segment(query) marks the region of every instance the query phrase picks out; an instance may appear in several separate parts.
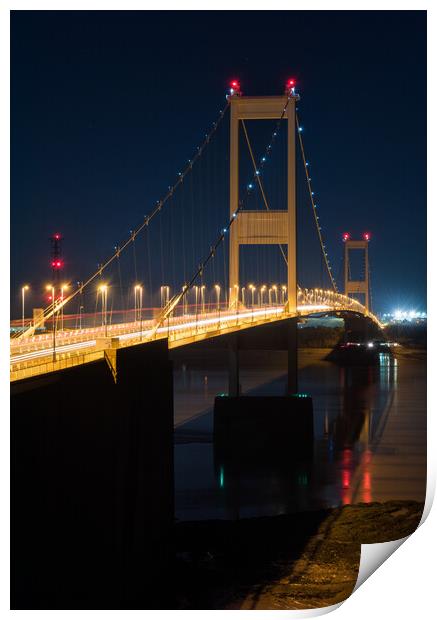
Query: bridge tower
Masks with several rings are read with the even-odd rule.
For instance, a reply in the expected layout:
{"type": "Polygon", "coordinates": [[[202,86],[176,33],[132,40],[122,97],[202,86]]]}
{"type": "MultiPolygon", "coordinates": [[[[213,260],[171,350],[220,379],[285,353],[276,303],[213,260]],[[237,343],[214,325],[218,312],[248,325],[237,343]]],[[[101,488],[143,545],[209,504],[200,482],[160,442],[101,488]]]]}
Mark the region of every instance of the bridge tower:
{"type": "Polygon", "coordinates": [[[369,310],[369,302],[370,298],[369,291],[369,268],[368,249],[370,238],[370,233],[364,233],[363,238],[359,240],[352,240],[349,233],[343,233],[344,251],[344,293],[346,296],[351,297],[355,294],[360,294],[364,295],[364,303],[366,310],[369,310]],[[350,279],[351,274],[350,265],[350,252],[355,250],[364,251],[364,277],[360,280],[356,280],[350,279]]]}
{"type": "Polygon", "coordinates": [[[267,244],[276,244],[287,245],[288,278],[287,289],[287,310],[295,314],[297,306],[296,241],[296,181],[295,140],[295,105],[297,96],[293,95],[255,97],[241,96],[238,89],[231,90],[230,103],[230,218],[237,211],[239,204],[239,126],[241,120],[287,119],[287,210],[241,210],[235,222],[230,228],[229,276],[230,298],[230,307],[237,307],[240,287],[239,276],[239,245],[248,244],[260,245],[267,244]]]}

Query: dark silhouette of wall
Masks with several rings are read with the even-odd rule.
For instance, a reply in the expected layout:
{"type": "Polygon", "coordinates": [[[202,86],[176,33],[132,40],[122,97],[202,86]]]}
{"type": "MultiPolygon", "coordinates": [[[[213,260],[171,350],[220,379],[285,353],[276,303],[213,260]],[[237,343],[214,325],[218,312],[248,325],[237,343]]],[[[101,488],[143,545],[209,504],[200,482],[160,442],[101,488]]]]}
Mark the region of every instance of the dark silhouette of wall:
{"type": "Polygon", "coordinates": [[[11,384],[11,608],[129,608],[153,606],[161,571],[167,562],[168,533],[173,523],[173,395],[172,372],[166,340],[116,350],[117,380],[116,384],[105,360],[11,384]]]}

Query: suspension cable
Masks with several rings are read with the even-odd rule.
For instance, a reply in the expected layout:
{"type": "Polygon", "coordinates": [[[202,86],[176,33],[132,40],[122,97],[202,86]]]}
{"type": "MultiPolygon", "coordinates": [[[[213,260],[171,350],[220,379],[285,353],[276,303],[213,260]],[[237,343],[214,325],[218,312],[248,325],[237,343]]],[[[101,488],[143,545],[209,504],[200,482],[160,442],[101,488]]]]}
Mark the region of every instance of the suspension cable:
{"type": "Polygon", "coordinates": [[[197,151],[183,171],[178,173],[178,179],[173,185],[169,187],[167,192],[161,200],[158,200],[154,208],[149,214],[144,216],[142,223],[137,226],[131,233],[129,238],[125,240],[122,244],[117,246],[117,250],[103,263],[97,271],[88,278],[82,286],[67,297],[56,304],[54,299],[52,304],[45,308],[41,319],[30,324],[28,328],[16,338],[20,339],[32,332],[46,320],[56,313],[65,305],[99,276],[101,276],[104,270],[134,241],[136,236],[145,228],[146,228],[169,200],[177,188],[182,184],[185,177],[192,169],[194,164],[200,157],[221,123],[230,105],[230,100],[228,99],[224,108],[220,113],[218,119],[213,123],[212,128],[206,135],[201,145],[197,147],[197,151]]]}
{"type": "MultiPolygon", "coordinates": [[[[240,199],[237,209],[232,215],[226,227],[221,231],[206,257],[201,263],[191,278],[181,292],[173,296],[158,317],[150,335],[152,338],[159,328],[171,314],[176,307],[196,282],[198,277],[202,275],[205,268],[211,259],[214,257],[218,247],[223,241],[230,228],[237,217],[239,212],[243,210],[243,201],[240,199]]],[[[296,99],[299,97],[291,89],[287,96],[287,100],[281,114],[277,122],[275,130],[273,131],[269,142],[260,161],[259,167],[255,169],[253,178],[258,178],[260,169],[263,167],[267,160],[267,156],[272,147],[285,114],[291,98],[296,99]]],[[[252,188],[250,183],[246,188],[246,192],[245,199],[249,195],[252,188]]],[[[228,98],[228,107],[230,103],[230,98],[228,98]]]]}
{"type": "Polygon", "coordinates": [[[318,214],[317,216],[316,205],[314,199],[314,194],[312,190],[311,181],[309,174],[307,162],[305,155],[301,129],[299,122],[297,111],[296,110],[295,119],[297,132],[299,139],[300,149],[305,172],[308,190],[317,231],[320,244],[326,267],[333,287],[336,293],[338,290],[337,285],[333,276],[329,260],[327,255],[325,243],[324,245],[318,214]]]}

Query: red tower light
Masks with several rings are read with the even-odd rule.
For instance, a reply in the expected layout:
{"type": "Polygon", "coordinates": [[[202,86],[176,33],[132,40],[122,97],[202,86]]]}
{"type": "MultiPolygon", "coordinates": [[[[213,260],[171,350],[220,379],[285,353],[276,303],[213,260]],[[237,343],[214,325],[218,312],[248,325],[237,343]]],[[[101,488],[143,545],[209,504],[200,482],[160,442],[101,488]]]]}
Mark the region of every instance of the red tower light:
{"type": "Polygon", "coordinates": [[[369,241],[370,239],[370,233],[367,232],[363,234],[363,236],[364,240],[369,241]]]}
{"type": "Polygon", "coordinates": [[[346,232],[344,233],[343,234],[342,238],[344,242],[348,241],[350,238],[350,233],[346,232]]]}
{"type": "Polygon", "coordinates": [[[235,79],[232,79],[230,83],[230,94],[232,95],[237,94],[241,94],[241,89],[239,80],[235,79]]]}
{"type": "Polygon", "coordinates": [[[285,93],[287,96],[291,96],[294,95],[294,89],[296,85],[296,81],[294,78],[290,78],[286,81],[285,88],[285,93]]]}

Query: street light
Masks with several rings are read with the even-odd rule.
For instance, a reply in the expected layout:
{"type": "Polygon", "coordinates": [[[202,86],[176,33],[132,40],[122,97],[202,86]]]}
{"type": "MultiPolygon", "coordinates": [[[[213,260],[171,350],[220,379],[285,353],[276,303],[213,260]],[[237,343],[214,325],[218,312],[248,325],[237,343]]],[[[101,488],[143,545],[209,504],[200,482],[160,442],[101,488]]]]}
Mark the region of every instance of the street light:
{"type": "Polygon", "coordinates": [[[187,295],[185,292],[187,289],[188,288],[186,284],[184,284],[182,288],[183,297],[182,300],[183,314],[184,316],[187,314],[188,310],[188,302],[187,295]]]}
{"type": "Polygon", "coordinates": [[[275,304],[278,305],[278,290],[276,285],[272,285],[274,286],[272,287],[275,294],[275,304]]]}
{"type": "Polygon", "coordinates": [[[105,328],[105,338],[107,335],[107,296],[108,286],[105,284],[101,284],[103,285],[100,285],[98,290],[101,294],[102,298],[102,327],[104,324],[105,328]]]}
{"type": "Polygon", "coordinates": [[[261,305],[264,305],[264,293],[267,287],[265,286],[267,285],[262,285],[260,289],[260,300],[261,305]]]}
{"type": "Polygon", "coordinates": [[[53,311],[52,315],[53,327],[52,331],[53,333],[53,362],[56,362],[56,330],[55,309],[55,289],[53,285],[47,285],[45,290],[51,291],[52,299],[52,307],[53,311]]]}
{"type": "Polygon", "coordinates": [[[242,300],[242,304],[244,308],[246,304],[245,303],[245,296],[246,288],[244,287],[243,286],[241,290],[242,300]]]}
{"type": "Polygon", "coordinates": [[[143,288],[141,285],[137,284],[134,289],[135,299],[135,322],[137,319],[139,313],[140,323],[140,340],[142,340],[142,309],[143,303],[142,296],[143,288]],[[137,295],[138,297],[138,304],[137,301],[137,295]]]}
{"type": "Polygon", "coordinates": [[[287,287],[284,285],[283,284],[281,288],[282,292],[282,304],[285,305],[285,298],[287,287]]]}
{"type": "Polygon", "coordinates": [[[202,285],[200,288],[201,302],[201,311],[203,315],[205,312],[205,293],[206,285],[202,285]]]}
{"type": "Polygon", "coordinates": [[[220,310],[220,292],[221,288],[220,285],[216,284],[214,288],[215,288],[216,292],[217,302],[217,310],[220,310]]]}
{"type": "Polygon", "coordinates": [[[250,291],[251,289],[252,297],[252,309],[254,306],[254,297],[256,289],[256,287],[252,284],[250,284],[249,287],[250,291]]]}
{"type": "Polygon", "coordinates": [[[163,285],[160,287],[161,303],[161,307],[164,307],[169,301],[170,287],[167,285],[163,285]]]}
{"type": "Polygon", "coordinates": [[[63,307],[64,295],[64,290],[68,290],[69,286],[68,284],[63,284],[61,287],[61,331],[63,331],[64,327],[64,311],[63,307]]]}
{"type": "Polygon", "coordinates": [[[30,289],[28,285],[24,285],[22,288],[22,330],[24,333],[25,323],[25,292],[30,289]]]}
{"type": "Polygon", "coordinates": [[[232,288],[230,287],[229,292],[229,296],[230,304],[232,299],[235,299],[237,312],[238,314],[239,302],[239,288],[240,288],[238,284],[234,284],[234,288],[235,290],[233,298],[232,295],[232,288]]]}
{"type": "Polygon", "coordinates": [[[84,309],[82,297],[83,289],[82,291],[83,286],[83,282],[77,282],[77,284],[79,292],[79,328],[81,331],[82,327],[82,314],[84,309]]]}
{"type": "Polygon", "coordinates": [[[134,285],[134,322],[137,322],[139,314],[138,308],[139,306],[138,301],[138,297],[139,289],[141,288],[139,284],[135,284],[137,285],[134,285]]]}

